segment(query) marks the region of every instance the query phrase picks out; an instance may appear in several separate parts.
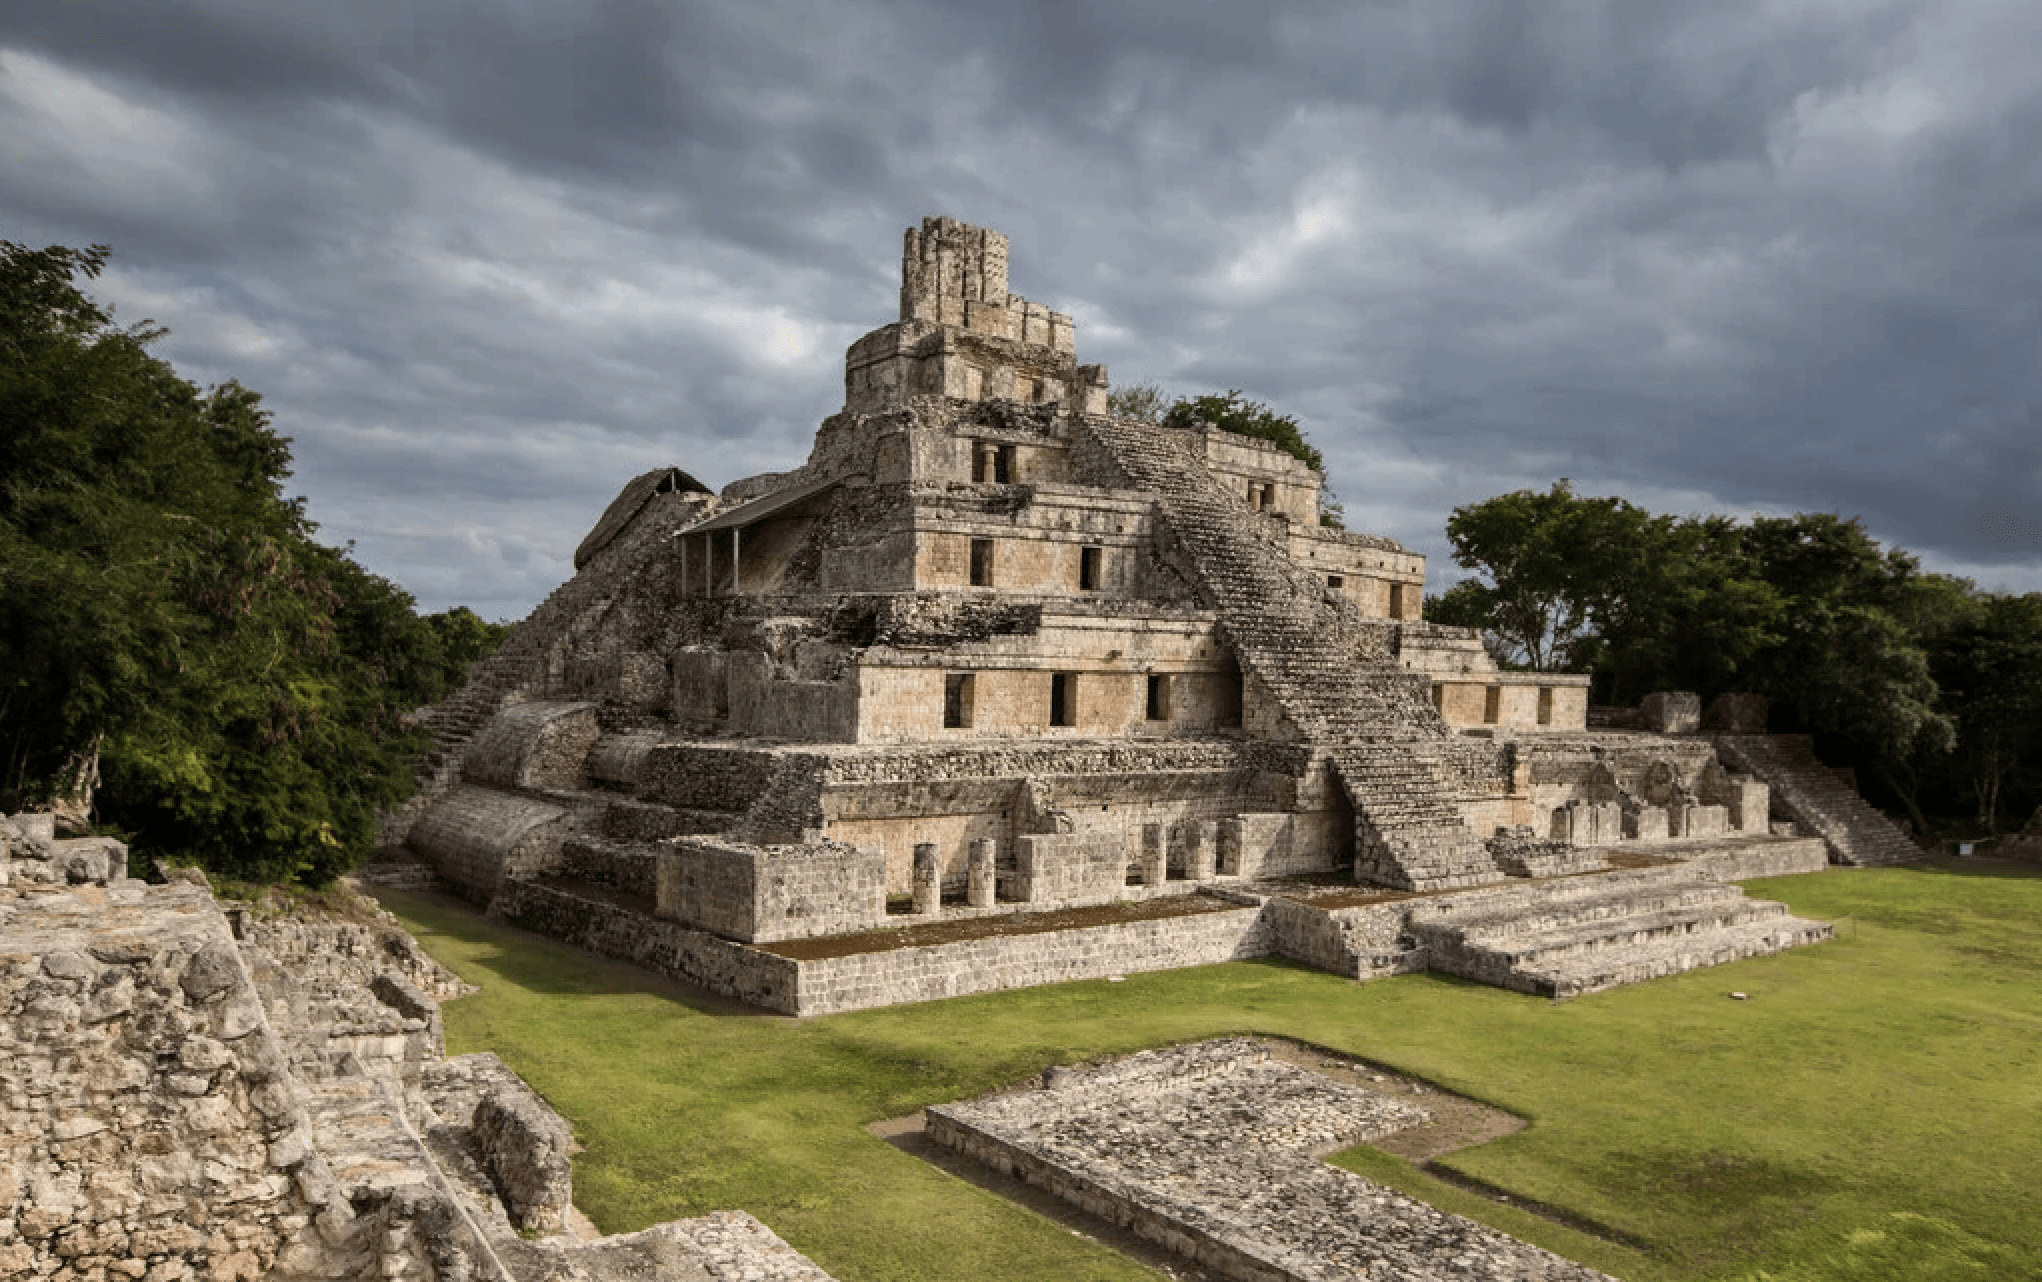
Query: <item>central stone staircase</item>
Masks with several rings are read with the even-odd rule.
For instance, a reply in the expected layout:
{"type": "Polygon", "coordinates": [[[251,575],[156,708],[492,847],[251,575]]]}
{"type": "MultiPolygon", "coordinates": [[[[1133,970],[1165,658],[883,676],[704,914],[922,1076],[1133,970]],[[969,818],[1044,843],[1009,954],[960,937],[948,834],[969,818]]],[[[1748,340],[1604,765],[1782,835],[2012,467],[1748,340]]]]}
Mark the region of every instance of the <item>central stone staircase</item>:
{"type": "Polygon", "coordinates": [[[1747,898],[1739,888],[1712,880],[1697,868],[1677,864],[1498,889],[1493,895],[1457,896],[1434,909],[1414,909],[1411,928],[1425,948],[1429,967],[1485,983],[1542,996],[1565,998],[1830,939],[1833,928],[1827,923],[1792,917],[1783,903],[1747,898]]]}
{"type": "Polygon", "coordinates": [[[1328,749],[1355,811],[1361,855],[1357,872],[1370,880],[1399,889],[1433,891],[1489,884],[1506,877],[1454,805],[1438,756],[1451,732],[1431,704],[1428,679],[1387,660],[1373,659],[1329,641],[1339,625],[1317,579],[1293,569],[1287,553],[1240,500],[1224,491],[1194,452],[1200,438],[1189,432],[1127,422],[1092,419],[1083,424],[1131,487],[1157,493],[1170,534],[1187,559],[1245,673],[1267,691],[1301,739],[1328,749]]]}

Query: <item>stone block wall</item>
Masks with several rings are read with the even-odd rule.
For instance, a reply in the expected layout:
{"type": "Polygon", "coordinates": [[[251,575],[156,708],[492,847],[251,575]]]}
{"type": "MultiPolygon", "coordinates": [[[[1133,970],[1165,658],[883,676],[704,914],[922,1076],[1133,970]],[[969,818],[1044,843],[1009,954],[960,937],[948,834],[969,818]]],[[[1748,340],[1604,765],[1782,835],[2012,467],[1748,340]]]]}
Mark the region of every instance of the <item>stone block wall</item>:
{"type": "Polygon", "coordinates": [[[1123,833],[1077,833],[1029,834],[1015,838],[1016,894],[1023,902],[1054,902],[1070,905],[1105,903],[1120,898],[1126,886],[1129,863],[1128,844],[1123,833]]]}
{"type": "Polygon", "coordinates": [[[799,963],[671,921],[660,920],[566,888],[521,882],[507,888],[495,908],[506,921],[597,954],[629,961],[749,1004],[784,1013],[794,1013],[799,963]]]}
{"type": "Polygon", "coordinates": [[[0,1197],[0,1274],[49,1274],[58,1269],[168,1281],[202,1276],[226,1280],[284,1274],[293,1249],[344,1238],[353,1216],[311,1144],[310,1122],[226,925],[202,887],[184,884],[148,889],[130,881],[110,891],[52,894],[17,903],[8,915],[0,970],[0,1197]]]}
{"type": "Polygon", "coordinates": [[[1049,934],[991,937],[929,947],[900,949],[800,963],[797,996],[789,1013],[811,1016],[1044,984],[1209,964],[1266,955],[1270,947],[1258,908],[1238,907],[1185,916],[1081,928],[1049,934]]]}
{"type": "Polygon", "coordinates": [[[600,733],[594,704],[545,701],[536,701],[501,709],[479,733],[463,761],[462,777],[465,782],[507,789],[543,787],[575,788],[584,783],[583,764],[600,733]]]}
{"type": "Polygon", "coordinates": [[[816,841],[797,846],[761,847],[701,839],[680,838],[661,846],[656,897],[658,913],[669,920],[745,942],[806,938],[867,930],[885,922],[886,869],[884,856],[838,842],[816,841]]]}
{"type": "Polygon", "coordinates": [[[542,874],[557,867],[561,843],[575,831],[573,817],[561,806],[510,793],[464,785],[445,793],[410,826],[409,845],[431,863],[449,884],[485,904],[508,879],[542,874]]]}

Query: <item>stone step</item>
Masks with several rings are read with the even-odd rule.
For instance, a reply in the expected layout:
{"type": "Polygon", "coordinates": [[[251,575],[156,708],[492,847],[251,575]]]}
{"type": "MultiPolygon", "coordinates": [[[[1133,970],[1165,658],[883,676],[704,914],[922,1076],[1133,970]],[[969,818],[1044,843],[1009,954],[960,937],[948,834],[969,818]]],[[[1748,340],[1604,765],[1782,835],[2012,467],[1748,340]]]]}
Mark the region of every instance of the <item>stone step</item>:
{"type": "Polygon", "coordinates": [[[1691,935],[1571,958],[1562,963],[1524,973],[1534,987],[1519,989],[1559,998],[1580,996],[1639,981],[1781,952],[1789,948],[1820,942],[1833,937],[1832,925],[1784,915],[1700,935],[1691,935]]]}
{"type": "Polygon", "coordinates": [[[1570,929],[1589,924],[1619,920],[1632,916],[1739,902],[1746,898],[1737,887],[1711,881],[1695,880],[1680,883],[1611,889],[1596,894],[1571,896],[1537,904],[1521,901],[1480,912],[1436,918],[1431,924],[1449,930],[1470,942],[1500,946],[1513,937],[1570,929]]]}
{"type": "Polygon", "coordinates": [[[1574,956],[1633,947],[1666,938],[1713,933],[1788,915],[1786,907],[1779,902],[1735,897],[1722,903],[1689,905],[1584,922],[1539,932],[1521,932],[1502,943],[1472,943],[1463,937],[1460,944],[1467,954],[1477,954],[1513,970],[1543,970],[1574,956]]]}

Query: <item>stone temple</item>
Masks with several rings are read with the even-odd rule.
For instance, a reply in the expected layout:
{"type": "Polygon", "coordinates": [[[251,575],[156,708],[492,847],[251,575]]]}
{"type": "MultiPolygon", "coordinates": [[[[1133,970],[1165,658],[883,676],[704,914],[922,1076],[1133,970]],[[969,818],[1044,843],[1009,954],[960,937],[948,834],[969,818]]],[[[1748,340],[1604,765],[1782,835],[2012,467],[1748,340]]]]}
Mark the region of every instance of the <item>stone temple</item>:
{"type": "Polygon", "coordinates": [[[1762,734],[1763,710],[1728,699],[1704,723],[1693,695],[1658,695],[1639,710],[1589,709],[1587,677],[1498,671],[1474,632],[1421,622],[1425,561],[1393,540],[1320,525],[1321,476],[1277,447],[1208,427],[1173,429],[1108,416],[1106,369],[1077,362],[1072,318],[1010,293],[1006,237],[941,217],[906,232],[899,316],[848,349],[843,410],[823,422],[804,466],[711,489],[676,467],[632,480],[576,551],[576,571],[453,696],[420,716],[435,738],[418,795],[385,829],[441,879],[515,921],[778,1010],[807,1014],[1278,952],[1356,979],[1429,967],[1559,997],[1810,942],[1829,932],[1731,886],[1739,878],[1914,857],[1911,843],[1814,759],[1806,740],[1762,734]]]}

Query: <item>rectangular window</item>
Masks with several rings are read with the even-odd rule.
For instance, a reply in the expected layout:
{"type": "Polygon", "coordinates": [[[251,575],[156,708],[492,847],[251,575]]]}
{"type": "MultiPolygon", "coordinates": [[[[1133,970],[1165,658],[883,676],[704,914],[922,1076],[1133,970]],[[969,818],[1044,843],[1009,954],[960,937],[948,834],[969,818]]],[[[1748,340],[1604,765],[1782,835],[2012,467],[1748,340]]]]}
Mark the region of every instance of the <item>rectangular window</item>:
{"type": "Polygon", "coordinates": [[[945,728],[969,728],[973,723],[974,682],[972,673],[949,673],[945,679],[945,695],[943,724],[945,728]]]}
{"type": "Polygon", "coordinates": [[[1497,724],[1500,719],[1501,686],[1492,685],[1486,688],[1483,720],[1485,724],[1497,724]]]}
{"type": "Polygon", "coordinates": [[[1538,689],[1537,710],[1537,723],[1541,725],[1550,725],[1552,720],[1553,698],[1553,689],[1548,687],[1542,687],[1538,689]]]}
{"type": "Polygon", "coordinates": [[[993,582],[993,560],[994,542],[989,539],[972,539],[970,546],[970,554],[969,581],[972,586],[991,586],[993,582]]]}
{"type": "Polygon", "coordinates": [[[1150,674],[1147,679],[1146,719],[1152,721],[1164,721],[1170,718],[1171,677],[1166,674],[1150,674]]]}
{"type": "Polygon", "coordinates": [[[1016,447],[1012,445],[999,445],[994,455],[994,482],[1002,484],[1014,483],[1016,471],[1016,447]]]}
{"type": "Polygon", "coordinates": [[[1080,549],[1079,586],[1082,591],[1097,591],[1100,586],[1100,576],[1103,548],[1087,546],[1080,549]]]}
{"type": "Polygon", "coordinates": [[[1327,585],[1329,589],[1336,590],[1341,590],[1344,586],[1344,577],[1337,575],[1329,575],[1327,578],[1327,585]]]}
{"type": "Polygon", "coordinates": [[[1435,710],[1443,712],[1445,692],[1445,684],[1434,684],[1432,688],[1432,700],[1435,710]]]}
{"type": "Polygon", "coordinates": [[[1077,673],[1053,673],[1051,687],[1050,725],[1057,727],[1074,727],[1077,722],[1077,710],[1076,691],[1077,673]]]}
{"type": "Polygon", "coordinates": [[[1407,585],[1400,583],[1391,583],[1389,590],[1389,617],[1396,619],[1401,619],[1405,617],[1405,610],[1407,585]]]}
{"type": "Polygon", "coordinates": [[[992,446],[975,441],[972,448],[972,482],[977,483],[985,483],[990,479],[993,467],[994,451],[992,446]]]}

